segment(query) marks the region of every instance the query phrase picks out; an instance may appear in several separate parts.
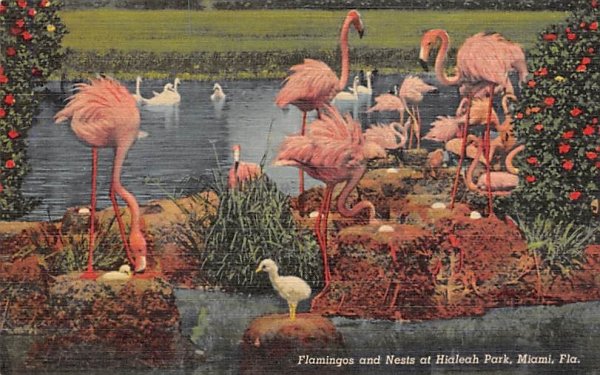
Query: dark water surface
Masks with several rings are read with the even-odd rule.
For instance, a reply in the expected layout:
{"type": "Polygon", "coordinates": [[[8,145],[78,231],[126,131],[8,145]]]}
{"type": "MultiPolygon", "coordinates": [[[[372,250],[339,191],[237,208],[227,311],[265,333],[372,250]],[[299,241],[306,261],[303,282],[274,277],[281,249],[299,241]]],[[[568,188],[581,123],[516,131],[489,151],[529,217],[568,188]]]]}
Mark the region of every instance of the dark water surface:
{"type": "MultiPolygon", "coordinates": [[[[131,149],[123,169],[122,182],[127,189],[134,193],[140,203],[169,196],[194,192],[212,180],[212,170],[220,165],[224,171],[231,165],[231,146],[239,143],[242,147],[242,159],[258,163],[267,151],[266,171],[284,192],[293,193],[297,191],[297,169],[290,167],[272,167],[271,162],[286,135],[298,132],[302,116],[295,106],[284,112],[274,105],[274,99],[280,87],[281,80],[259,80],[255,81],[231,81],[221,82],[227,95],[227,103],[220,111],[215,109],[210,99],[213,83],[207,82],[184,81],[179,87],[182,98],[180,105],[164,107],[141,107],[141,129],[148,133],[147,137],[139,139],[131,149]]],[[[41,198],[42,204],[24,220],[40,220],[60,218],[67,207],[88,205],[90,192],[91,150],[77,139],[66,122],[56,126],[51,118],[62,108],[62,101],[48,99],[43,102],[41,111],[29,133],[29,154],[32,170],[25,181],[24,190],[27,195],[41,198]]],[[[421,106],[422,121],[426,128],[437,115],[453,113],[458,100],[455,89],[442,87],[440,93],[427,96],[421,106]]],[[[112,149],[101,149],[99,153],[98,200],[99,209],[109,206],[108,193],[112,161],[112,149]]],[[[387,92],[394,83],[401,83],[402,76],[381,76],[374,87],[375,94],[387,92]]],[[[390,115],[366,114],[364,105],[358,114],[365,128],[370,123],[390,121],[390,115]]],[[[151,98],[153,90],[161,91],[165,81],[144,81],[141,86],[142,96],[151,98]]],[[[435,83],[435,77],[423,76],[428,83],[435,83]]],[[[307,177],[307,187],[318,183],[307,177]]],[[[130,89],[134,92],[134,82],[127,82],[130,89]]]]}

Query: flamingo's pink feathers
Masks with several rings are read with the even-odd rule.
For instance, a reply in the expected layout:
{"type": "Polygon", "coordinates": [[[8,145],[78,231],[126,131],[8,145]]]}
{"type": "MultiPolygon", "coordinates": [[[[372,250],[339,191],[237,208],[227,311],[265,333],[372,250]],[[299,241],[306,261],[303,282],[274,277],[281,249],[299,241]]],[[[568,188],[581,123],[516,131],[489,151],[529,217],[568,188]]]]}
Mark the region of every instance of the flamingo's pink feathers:
{"type": "Polygon", "coordinates": [[[426,83],[420,78],[415,76],[409,75],[404,80],[399,90],[399,96],[404,99],[408,102],[415,104],[419,103],[423,100],[424,94],[431,92],[436,90],[437,88],[426,83]]]}
{"type": "MultiPolygon", "coordinates": [[[[491,186],[491,191],[503,191],[515,189],[518,184],[519,180],[518,175],[513,174],[506,172],[490,172],[491,186]]],[[[487,189],[486,177],[485,173],[479,176],[477,184],[477,188],[483,191],[487,189]]]]}
{"type": "Polygon", "coordinates": [[[392,94],[383,94],[376,97],[375,100],[376,104],[366,112],[385,111],[396,111],[400,113],[404,112],[406,108],[405,102],[400,98],[392,94]]]}
{"type": "Polygon", "coordinates": [[[254,163],[243,162],[239,162],[236,174],[236,168],[233,166],[230,168],[228,176],[228,184],[229,188],[234,188],[241,184],[243,185],[245,182],[253,180],[261,176],[262,174],[262,169],[258,164],[254,163]]]}
{"type": "Polygon", "coordinates": [[[135,139],[139,129],[140,117],[135,100],[124,86],[115,80],[108,78],[99,78],[91,80],[90,84],[81,84],[77,85],[78,92],[70,97],[67,105],[55,115],[54,120],[58,123],[72,118],[71,126],[78,138],[94,147],[114,147],[121,141],[131,144],[135,139]]]}
{"type": "Polygon", "coordinates": [[[296,65],[290,68],[291,75],[286,78],[281,89],[276,97],[275,102],[278,107],[282,108],[290,104],[297,106],[300,110],[306,112],[323,107],[326,104],[339,92],[339,79],[329,66],[321,61],[310,59],[305,59],[304,63],[296,65]]]}
{"type": "Polygon", "coordinates": [[[394,122],[386,125],[381,124],[373,125],[365,131],[365,139],[375,143],[386,149],[391,150],[403,148],[405,147],[407,139],[406,132],[406,128],[403,128],[403,133],[399,132],[396,127],[401,127],[399,123],[394,122]]]}
{"type": "Polygon", "coordinates": [[[451,116],[438,116],[436,120],[431,124],[431,128],[429,132],[424,136],[424,139],[441,142],[446,142],[452,139],[457,137],[460,127],[460,120],[455,117],[451,116]]]}

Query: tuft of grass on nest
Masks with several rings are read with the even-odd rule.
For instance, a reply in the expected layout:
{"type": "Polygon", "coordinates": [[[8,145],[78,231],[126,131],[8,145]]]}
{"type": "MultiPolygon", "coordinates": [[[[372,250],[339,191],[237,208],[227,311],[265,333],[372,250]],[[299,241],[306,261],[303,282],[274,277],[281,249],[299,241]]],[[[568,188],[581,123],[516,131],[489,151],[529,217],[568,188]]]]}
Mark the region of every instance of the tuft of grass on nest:
{"type": "Polygon", "coordinates": [[[563,277],[568,277],[573,269],[580,269],[585,261],[585,250],[587,246],[593,242],[596,235],[600,234],[600,228],[574,224],[561,221],[556,222],[553,219],[538,215],[533,221],[526,221],[518,218],[517,223],[527,242],[529,250],[537,260],[539,258],[541,262],[540,266],[554,273],[560,273],[563,277]]]}
{"type": "Polygon", "coordinates": [[[254,292],[272,288],[267,275],[255,273],[261,259],[270,258],[278,263],[281,275],[293,275],[303,278],[315,288],[322,283],[322,266],[315,238],[309,230],[299,229],[293,217],[288,198],[266,175],[246,183],[240,189],[228,189],[226,175],[216,170],[212,188],[219,196],[219,205],[214,217],[210,218],[211,225],[206,226],[207,218],[190,216],[187,223],[179,229],[179,235],[182,245],[199,256],[203,275],[210,284],[219,286],[227,290],[245,292],[254,292]]]}

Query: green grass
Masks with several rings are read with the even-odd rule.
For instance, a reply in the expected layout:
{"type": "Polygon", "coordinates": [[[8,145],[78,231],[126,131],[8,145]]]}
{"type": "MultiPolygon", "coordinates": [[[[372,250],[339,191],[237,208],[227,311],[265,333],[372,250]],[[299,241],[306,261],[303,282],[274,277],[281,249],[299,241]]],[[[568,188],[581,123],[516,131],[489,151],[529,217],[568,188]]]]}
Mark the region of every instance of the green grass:
{"type": "MultiPolygon", "coordinates": [[[[60,14],[71,33],[65,37],[64,46],[81,51],[89,50],[106,51],[113,49],[128,51],[142,50],[161,53],[168,52],[188,53],[197,51],[218,52],[238,51],[309,50],[330,50],[336,48],[340,24],[345,12],[335,11],[283,10],[263,11],[203,11],[193,12],[169,10],[161,11],[140,11],[105,9],[77,11],[65,11],[60,14]]],[[[352,47],[408,49],[416,49],[423,31],[432,28],[443,28],[448,30],[455,46],[460,44],[466,37],[480,31],[497,31],[527,48],[532,45],[538,32],[546,25],[558,22],[565,18],[565,13],[561,12],[431,11],[370,10],[361,12],[366,28],[366,35],[361,41],[354,32],[349,39],[352,47]]]]}

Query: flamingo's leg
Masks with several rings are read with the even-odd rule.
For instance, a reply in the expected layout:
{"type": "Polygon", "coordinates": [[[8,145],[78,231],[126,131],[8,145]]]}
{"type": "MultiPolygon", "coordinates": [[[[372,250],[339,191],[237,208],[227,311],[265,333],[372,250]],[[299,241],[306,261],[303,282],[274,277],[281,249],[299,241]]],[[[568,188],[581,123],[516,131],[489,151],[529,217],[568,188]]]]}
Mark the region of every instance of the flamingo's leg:
{"type": "Polygon", "coordinates": [[[333,187],[328,187],[326,191],[325,197],[324,214],[323,220],[321,223],[322,229],[321,227],[322,239],[324,246],[323,259],[325,278],[325,284],[328,286],[331,280],[331,275],[327,255],[327,235],[328,219],[333,191],[333,187]]]}
{"type": "Polygon", "coordinates": [[[333,191],[333,186],[327,186],[323,196],[323,198],[315,224],[315,231],[322,255],[324,274],[324,281],[325,285],[321,292],[312,299],[311,304],[311,311],[314,310],[316,302],[322,297],[329,288],[331,279],[327,255],[327,214],[329,210],[329,206],[328,202],[330,202],[333,191]],[[323,220],[325,222],[324,229],[322,224],[323,220]]]}
{"type": "Polygon", "coordinates": [[[467,99],[466,118],[465,122],[463,126],[462,137],[461,149],[454,182],[451,194],[451,203],[450,208],[453,210],[459,181],[462,165],[466,152],[468,128],[470,120],[470,114],[472,98],[470,94],[467,99]]]}
{"type": "Polygon", "coordinates": [[[490,154],[491,136],[490,132],[494,93],[495,84],[491,83],[489,87],[490,92],[490,96],[488,110],[487,115],[485,132],[484,139],[484,152],[486,163],[486,178],[488,201],[488,208],[489,216],[493,216],[493,199],[491,187],[491,177],[490,154]]]}
{"type": "MultiPolygon", "coordinates": [[[[301,196],[304,192],[304,171],[301,169],[299,169],[299,193],[301,196]]],[[[301,135],[303,136],[305,135],[306,127],[307,112],[302,112],[302,116],[301,135]]],[[[301,212],[302,210],[302,203],[301,200],[299,206],[301,212]]]]}
{"type": "Polygon", "coordinates": [[[418,106],[415,106],[414,108],[414,112],[416,112],[417,121],[416,128],[417,149],[420,149],[421,129],[421,125],[422,127],[420,112],[418,106]]]}
{"type": "Polygon", "coordinates": [[[82,279],[90,279],[95,280],[98,276],[93,269],[93,254],[95,246],[95,224],[96,202],[96,188],[97,170],[97,166],[98,152],[96,147],[92,147],[92,161],[91,192],[90,226],[89,233],[89,249],[88,258],[87,269],[81,276],[82,279]]]}
{"type": "Polygon", "coordinates": [[[120,209],[117,201],[114,186],[111,182],[110,194],[109,194],[112,204],[115,216],[117,220],[118,225],[120,234],[123,244],[125,248],[128,259],[131,264],[135,264],[131,252],[128,240],[126,236],[125,230],[125,226],[123,220],[121,216],[120,209]]]}

